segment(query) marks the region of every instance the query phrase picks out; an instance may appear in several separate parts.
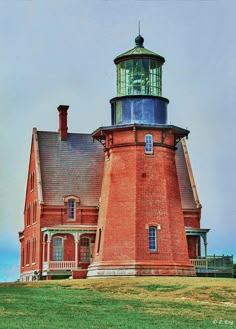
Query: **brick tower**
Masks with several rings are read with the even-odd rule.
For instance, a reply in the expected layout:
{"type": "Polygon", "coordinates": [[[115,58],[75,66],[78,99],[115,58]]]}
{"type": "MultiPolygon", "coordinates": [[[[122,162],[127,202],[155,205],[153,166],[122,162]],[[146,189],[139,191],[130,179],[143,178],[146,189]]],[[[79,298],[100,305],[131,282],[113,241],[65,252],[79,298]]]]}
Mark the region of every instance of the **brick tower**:
{"type": "Polygon", "coordinates": [[[175,154],[176,146],[180,139],[187,136],[189,131],[167,123],[167,111],[168,99],[162,97],[162,66],[165,61],[163,57],[143,47],[144,40],[142,36],[137,35],[134,48],[116,57],[114,61],[117,67],[117,97],[111,100],[111,126],[98,128],[92,135],[104,145],[105,153],[105,163],[99,211],[98,226],[92,264],[89,266],[88,277],[109,276],[162,275],[178,275],[195,276],[195,271],[189,260],[183,214],[175,160],[175,154]]]}

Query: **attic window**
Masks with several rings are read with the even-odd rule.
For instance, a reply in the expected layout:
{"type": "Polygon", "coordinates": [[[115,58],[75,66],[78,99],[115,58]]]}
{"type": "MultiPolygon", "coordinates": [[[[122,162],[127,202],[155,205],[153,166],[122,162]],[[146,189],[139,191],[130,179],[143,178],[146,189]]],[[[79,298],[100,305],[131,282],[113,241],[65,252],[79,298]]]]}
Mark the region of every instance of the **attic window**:
{"type": "Polygon", "coordinates": [[[75,220],[76,218],[76,201],[73,199],[69,199],[68,202],[68,220],[75,220]]]}

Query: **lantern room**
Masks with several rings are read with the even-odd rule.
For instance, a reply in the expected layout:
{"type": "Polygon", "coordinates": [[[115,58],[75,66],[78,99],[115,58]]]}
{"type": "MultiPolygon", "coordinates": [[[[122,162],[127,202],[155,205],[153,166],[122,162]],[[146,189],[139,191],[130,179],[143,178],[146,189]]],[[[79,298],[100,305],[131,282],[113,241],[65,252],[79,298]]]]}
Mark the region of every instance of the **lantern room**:
{"type": "Polygon", "coordinates": [[[166,60],[163,57],[143,47],[144,40],[142,36],[138,35],[135,39],[135,47],[132,49],[116,57],[114,61],[117,67],[117,97],[111,100],[112,120],[112,125],[131,124],[135,123],[140,124],[167,124],[167,105],[169,102],[167,99],[162,97],[162,66],[166,60]]]}

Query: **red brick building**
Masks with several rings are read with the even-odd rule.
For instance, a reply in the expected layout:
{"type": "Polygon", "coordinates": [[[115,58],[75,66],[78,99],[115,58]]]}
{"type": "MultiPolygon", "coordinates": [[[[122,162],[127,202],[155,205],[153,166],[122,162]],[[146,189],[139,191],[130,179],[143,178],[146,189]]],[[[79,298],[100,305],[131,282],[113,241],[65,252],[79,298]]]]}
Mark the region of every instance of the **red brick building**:
{"type": "Polygon", "coordinates": [[[26,195],[24,213],[24,229],[19,235],[21,246],[21,281],[30,280],[36,278],[50,279],[73,276],[74,278],[125,275],[195,275],[194,260],[201,256],[201,236],[205,246],[205,257],[207,253],[207,229],[200,229],[201,208],[196,189],[186,144],[187,130],[167,123],[167,111],[168,99],[162,97],[162,66],[165,61],[163,57],[143,47],[143,38],[139,35],[135,40],[135,47],[127,52],[116,57],[114,61],[117,67],[117,97],[111,100],[111,126],[98,128],[93,134],[67,133],[67,113],[69,106],[59,105],[59,132],[48,132],[33,130],[26,195]]]}

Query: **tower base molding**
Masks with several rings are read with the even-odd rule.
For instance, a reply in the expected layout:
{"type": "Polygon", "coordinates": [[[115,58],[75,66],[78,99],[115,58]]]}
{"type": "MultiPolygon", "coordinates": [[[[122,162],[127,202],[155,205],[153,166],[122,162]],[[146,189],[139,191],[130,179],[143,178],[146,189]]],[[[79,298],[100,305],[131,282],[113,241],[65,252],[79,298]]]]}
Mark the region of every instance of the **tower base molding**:
{"type": "Polygon", "coordinates": [[[97,277],[103,277],[126,276],[196,276],[195,267],[191,263],[185,262],[176,262],[161,261],[157,262],[148,263],[142,262],[127,263],[115,262],[104,262],[91,264],[88,269],[87,278],[97,277]]]}

